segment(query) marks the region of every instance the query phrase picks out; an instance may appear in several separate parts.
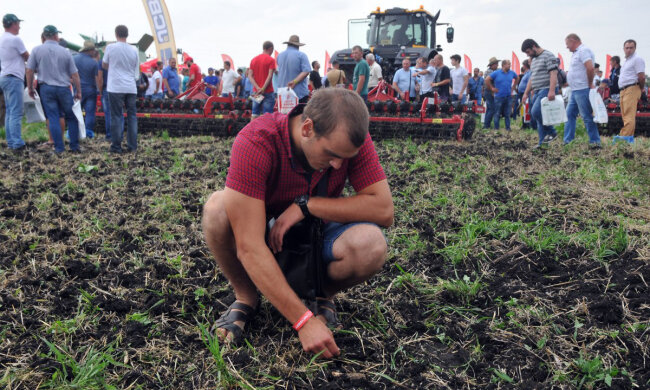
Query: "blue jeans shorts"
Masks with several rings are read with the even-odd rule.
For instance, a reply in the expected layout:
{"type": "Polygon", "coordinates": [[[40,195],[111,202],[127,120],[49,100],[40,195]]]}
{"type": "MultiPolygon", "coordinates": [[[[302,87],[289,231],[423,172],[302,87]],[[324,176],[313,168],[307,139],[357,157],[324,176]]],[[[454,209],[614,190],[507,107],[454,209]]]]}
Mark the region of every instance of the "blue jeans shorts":
{"type": "Polygon", "coordinates": [[[356,222],[344,224],[333,222],[325,223],[323,234],[323,246],[322,257],[325,267],[335,260],[336,260],[333,253],[333,246],[335,241],[348,229],[354,226],[363,224],[377,226],[376,224],[368,222],[356,222]]]}

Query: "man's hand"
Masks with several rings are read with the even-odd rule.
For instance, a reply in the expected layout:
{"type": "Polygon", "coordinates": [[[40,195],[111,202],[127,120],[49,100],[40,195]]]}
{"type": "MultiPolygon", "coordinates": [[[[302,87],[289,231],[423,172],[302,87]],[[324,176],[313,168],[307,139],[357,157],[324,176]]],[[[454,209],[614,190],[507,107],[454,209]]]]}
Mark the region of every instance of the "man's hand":
{"type": "Polygon", "coordinates": [[[340,354],[340,350],[336,344],[332,333],[323,322],[313,316],[305,324],[298,333],[304,351],[316,354],[322,352],[322,357],[329,359],[340,354]]]}
{"type": "Polygon", "coordinates": [[[399,92],[399,95],[402,100],[403,100],[407,99],[405,97],[405,92],[399,92]]]}
{"type": "Polygon", "coordinates": [[[296,80],[291,80],[287,85],[288,88],[293,88],[295,84],[294,81],[296,80]]]}
{"type": "Polygon", "coordinates": [[[175,95],[175,94],[171,89],[169,90],[168,90],[167,94],[169,98],[173,98],[175,95]]]}
{"type": "Polygon", "coordinates": [[[555,99],[555,91],[553,91],[549,90],[549,92],[547,96],[548,100],[550,101],[554,101],[555,99]]]}
{"type": "Polygon", "coordinates": [[[270,231],[268,237],[269,245],[273,253],[277,253],[282,250],[283,238],[287,231],[293,226],[304,218],[302,211],[298,205],[294,203],[291,205],[278,217],[270,231]]]}
{"type": "Polygon", "coordinates": [[[77,90],[74,95],[74,99],[79,100],[81,100],[82,94],[81,96],[81,91],[79,90],[77,90]]]}
{"type": "Polygon", "coordinates": [[[528,96],[525,92],[522,96],[522,104],[526,102],[528,98],[528,96]]]}
{"type": "Polygon", "coordinates": [[[464,95],[462,92],[460,95],[459,93],[458,100],[462,102],[464,95]]]}

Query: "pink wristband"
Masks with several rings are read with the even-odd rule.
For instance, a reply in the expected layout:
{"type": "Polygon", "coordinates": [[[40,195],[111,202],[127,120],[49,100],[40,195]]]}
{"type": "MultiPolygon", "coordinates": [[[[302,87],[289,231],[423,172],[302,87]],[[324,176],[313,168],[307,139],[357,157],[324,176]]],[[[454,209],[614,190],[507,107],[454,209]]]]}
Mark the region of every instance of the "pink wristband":
{"type": "Polygon", "coordinates": [[[305,324],[313,315],[312,311],[309,310],[303,314],[292,326],[294,330],[299,331],[305,324]]]}

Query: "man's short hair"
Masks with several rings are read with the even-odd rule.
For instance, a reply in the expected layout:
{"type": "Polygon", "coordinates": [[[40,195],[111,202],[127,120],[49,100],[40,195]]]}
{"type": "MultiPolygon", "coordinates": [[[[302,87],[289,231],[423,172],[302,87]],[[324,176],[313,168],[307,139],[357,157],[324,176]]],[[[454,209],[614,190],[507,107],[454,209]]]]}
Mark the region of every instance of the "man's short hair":
{"type": "Polygon", "coordinates": [[[633,43],[635,48],[636,48],[637,44],[635,40],[631,39],[629,39],[624,42],[624,46],[628,43],[633,43]]]}
{"type": "Polygon", "coordinates": [[[338,65],[339,63],[339,61],[335,59],[330,61],[332,65],[338,65]]]}
{"type": "Polygon", "coordinates": [[[128,36],[128,28],[124,25],[117,25],[115,29],[115,33],[116,37],[121,38],[127,38],[128,36]]]}
{"type": "Polygon", "coordinates": [[[599,69],[600,68],[600,64],[599,63],[595,63],[594,66],[595,69],[599,69]]]}
{"type": "Polygon", "coordinates": [[[421,62],[426,64],[427,63],[427,59],[424,57],[419,57],[417,60],[421,62]]]}
{"type": "Polygon", "coordinates": [[[369,116],[367,107],[362,98],[356,93],[350,90],[342,88],[320,88],[314,93],[304,109],[302,119],[310,118],[314,124],[314,130],[318,138],[328,135],[339,126],[343,126],[347,131],[349,138],[353,145],[357,148],[361,147],[365,141],[369,130],[369,116]]]}
{"type": "Polygon", "coordinates": [[[230,67],[231,65],[230,61],[226,61],[228,60],[224,61],[224,66],[228,65],[226,66],[230,67]]]}
{"type": "Polygon", "coordinates": [[[375,57],[373,53],[368,53],[366,56],[366,60],[375,60],[375,57]]]}
{"type": "Polygon", "coordinates": [[[455,54],[450,57],[450,58],[459,62],[461,61],[461,59],[460,55],[456,54],[455,54]]]}
{"type": "Polygon", "coordinates": [[[530,69],[530,63],[528,59],[526,59],[522,62],[522,66],[527,69],[530,69]]]}
{"type": "Polygon", "coordinates": [[[539,46],[535,40],[529,38],[529,39],[524,40],[522,44],[521,49],[522,52],[526,52],[528,49],[532,49],[539,48],[539,46]]]}
{"type": "Polygon", "coordinates": [[[579,42],[581,42],[581,40],[578,35],[574,33],[571,33],[567,35],[565,39],[570,39],[579,42]]]}
{"type": "Polygon", "coordinates": [[[362,46],[356,45],[354,47],[353,45],[352,51],[358,50],[359,51],[363,52],[363,49],[360,47],[362,46]]]}
{"type": "Polygon", "coordinates": [[[618,56],[615,56],[611,57],[611,60],[616,62],[617,65],[620,65],[620,57],[618,56]]]}
{"type": "Polygon", "coordinates": [[[156,64],[157,67],[159,67],[163,65],[163,62],[161,61],[157,61],[156,64]]]}
{"type": "Polygon", "coordinates": [[[269,49],[273,49],[274,47],[273,43],[270,41],[265,41],[263,44],[263,50],[265,51],[269,49]]]}
{"type": "Polygon", "coordinates": [[[311,65],[313,69],[315,66],[318,62],[319,61],[317,61],[312,61],[311,65]]]}
{"type": "Polygon", "coordinates": [[[504,66],[505,64],[509,64],[512,62],[509,60],[505,59],[501,61],[501,65],[504,66]]]}

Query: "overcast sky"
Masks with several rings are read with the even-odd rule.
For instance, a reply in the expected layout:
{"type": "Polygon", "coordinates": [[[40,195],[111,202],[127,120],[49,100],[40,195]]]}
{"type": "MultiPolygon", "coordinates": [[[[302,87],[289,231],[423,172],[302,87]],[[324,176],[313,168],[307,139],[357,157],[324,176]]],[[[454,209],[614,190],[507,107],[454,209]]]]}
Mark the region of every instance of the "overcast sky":
{"type": "MultiPolygon", "coordinates": [[[[604,66],[606,54],[623,56],[623,42],[630,37],[638,41],[637,53],[650,63],[650,32],[647,21],[650,14],[650,0],[627,0],[620,2],[597,0],[549,1],[482,0],[450,1],[375,1],[357,0],[293,1],[275,0],[269,1],[167,0],[177,46],[193,56],[204,72],[209,66],[222,67],[221,53],[230,54],[237,67],[246,66],[254,56],[260,53],[263,41],[271,40],[279,52],[285,49],[284,42],[294,33],[307,45],[301,48],[311,59],[323,63],[326,49],[331,55],[337,50],[347,47],[347,20],[365,17],[379,5],[382,9],[397,6],[417,9],[421,4],[432,13],[442,10],[439,22],[451,22],[456,30],[453,44],[446,43],[444,26],[439,27],[438,36],[447,65],[452,54],[467,54],[472,60],[474,67],[485,68],[490,57],[510,59],[513,49],[522,62],[525,57],[520,48],[524,38],[533,38],[544,48],[563,55],[566,63],[571,56],[564,44],[564,37],[571,32],[577,33],[596,55],[596,61],[604,66]]],[[[56,2],[39,0],[5,0],[0,13],[13,13],[24,20],[20,34],[28,50],[39,44],[42,27],[52,23],[62,32],[61,37],[80,45],[84,42],[78,33],[114,39],[114,27],[119,24],[127,25],[130,32],[129,42],[136,42],[145,33],[151,33],[142,0],[60,0],[56,2]]],[[[155,56],[154,45],[147,52],[155,56]]]]}

